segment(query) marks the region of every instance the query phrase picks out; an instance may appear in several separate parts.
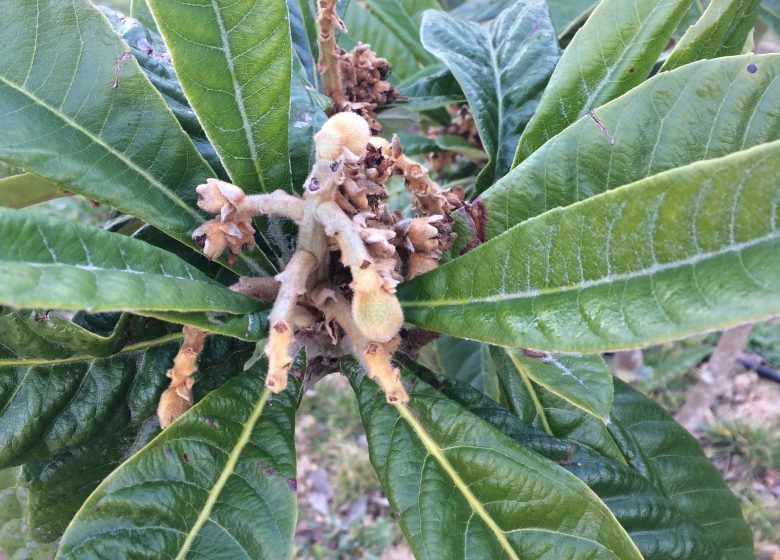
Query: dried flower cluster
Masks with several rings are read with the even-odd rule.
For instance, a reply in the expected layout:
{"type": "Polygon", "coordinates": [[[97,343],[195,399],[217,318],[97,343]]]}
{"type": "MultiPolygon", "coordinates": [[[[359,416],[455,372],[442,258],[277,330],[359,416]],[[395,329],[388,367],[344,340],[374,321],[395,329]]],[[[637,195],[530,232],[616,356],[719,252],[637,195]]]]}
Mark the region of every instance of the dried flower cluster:
{"type": "MultiPolygon", "coordinates": [[[[482,149],[482,145],[481,141],[473,114],[467,103],[459,107],[455,106],[450,106],[450,113],[453,115],[449,126],[442,126],[432,127],[428,129],[428,137],[434,137],[446,135],[462,137],[471,146],[475,148],[482,149]]],[[[442,170],[446,165],[453,162],[457,154],[450,151],[437,151],[428,154],[428,159],[433,170],[437,172],[442,170]]]]}
{"type": "Polygon", "coordinates": [[[321,0],[318,16],[318,21],[320,28],[320,58],[318,62],[318,68],[323,77],[324,92],[333,100],[334,104],[329,110],[330,115],[340,112],[354,112],[363,117],[369,125],[373,134],[378,134],[383,127],[376,119],[378,109],[404,97],[387,81],[391,68],[387,60],[376,56],[369,45],[358,43],[349,53],[336,44],[336,30],[346,31],[346,27],[336,12],[336,0],[321,0]]]}
{"type": "MultiPolygon", "coordinates": [[[[403,313],[394,291],[399,283],[435,267],[454,241],[450,213],[463,204],[463,191],[443,191],[429,176],[426,168],[405,156],[396,137],[392,142],[371,135],[366,121],[353,113],[338,113],[330,118],[316,136],[317,158],[300,199],[278,190],[269,194],[247,195],[237,186],[213,178],[197,187],[198,206],[217,216],[192,233],[206,255],[217,259],[227,250],[231,256],[254,244],[252,218],[258,215],[287,217],[298,225],[297,249],[284,270],[274,278],[243,278],[232,289],[274,302],[269,318],[270,332],[264,351],[269,363],[266,385],[275,393],[284,390],[295,351],[306,344],[310,359],[319,355],[332,357],[352,353],[362,362],[368,373],[383,389],[389,402],[403,403],[409,398],[390,359],[400,341],[403,313]],[[386,206],[385,182],[394,175],[402,175],[420,215],[406,219],[386,206]]],[[[160,417],[165,425],[189,406],[194,364],[206,333],[185,327],[185,342],[169,375],[173,380],[160,405],[160,417]]]]}

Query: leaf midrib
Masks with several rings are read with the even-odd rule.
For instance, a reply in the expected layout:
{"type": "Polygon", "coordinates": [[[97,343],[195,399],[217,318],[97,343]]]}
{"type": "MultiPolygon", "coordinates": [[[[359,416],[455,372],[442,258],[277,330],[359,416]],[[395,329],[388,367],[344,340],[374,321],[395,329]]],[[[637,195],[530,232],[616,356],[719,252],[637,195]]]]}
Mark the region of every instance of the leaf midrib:
{"type": "Polygon", "coordinates": [[[446,473],[469,504],[472,509],[486,525],[494,535],[496,539],[511,560],[520,560],[503,531],[485,509],[483,505],[471,491],[468,485],[462,479],[436,443],[406,405],[395,405],[396,410],[412,429],[423,444],[428,452],[438,463],[446,473]]]}

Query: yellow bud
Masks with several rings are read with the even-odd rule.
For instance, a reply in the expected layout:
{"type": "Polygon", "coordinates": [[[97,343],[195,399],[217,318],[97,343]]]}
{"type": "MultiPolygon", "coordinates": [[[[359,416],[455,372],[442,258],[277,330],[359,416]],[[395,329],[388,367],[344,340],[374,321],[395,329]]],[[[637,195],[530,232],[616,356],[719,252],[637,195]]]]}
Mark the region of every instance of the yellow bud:
{"type": "Polygon", "coordinates": [[[370,130],[365,120],[357,114],[350,112],[342,112],[334,115],[328,119],[321,129],[315,136],[318,158],[328,160],[335,160],[342,155],[342,148],[346,148],[357,157],[364,157],[370,136],[370,130]]]}
{"type": "Polygon", "coordinates": [[[399,331],[403,323],[403,311],[396,296],[388,293],[381,288],[373,291],[355,291],[352,303],[352,314],[356,325],[368,340],[382,343],[390,341],[399,331]]]}

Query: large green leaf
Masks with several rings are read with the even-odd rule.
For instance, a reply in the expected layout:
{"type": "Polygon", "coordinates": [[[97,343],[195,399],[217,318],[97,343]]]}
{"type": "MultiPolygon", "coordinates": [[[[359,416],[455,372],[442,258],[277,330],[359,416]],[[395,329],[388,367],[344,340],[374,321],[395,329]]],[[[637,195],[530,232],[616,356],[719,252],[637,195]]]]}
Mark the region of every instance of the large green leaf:
{"type": "MultiPolygon", "coordinates": [[[[540,401],[545,404],[542,413],[546,415],[548,424],[556,436],[568,438],[628,466],[645,478],[690,519],[701,527],[726,560],[753,559],[751,532],[742,517],[739,502],[730,491],[715,467],[707,460],[695,438],[673,420],[664,408],[615,377],[614,382],[615,395],[608,424],[594,424],[591,417],[551,394],[544,387],[531,383],[528,391],[514,390],[505,392],[509,408],[527,424],[526,418],[534,418],[540,401]],[[575,429],[566,429],[567,424],[575,429]]],[[[497,373],[502,379],[511,381],[517,374],[511,367],[505,367],[497,360],[497,373]]],[[[706,554],[706,550],[693,546],[693,558],[704,560],[716,557],[706,554]]],[[[572,369],[580,369],[575,361],[571,361],[572,369]]]]}
{"type": "Polygon", "coordinates": [[[697,60],[741,54],[747,37],[755,25],[760,0],[712,0],[696,24],[687,30],[662,67],[661,71],[670,70],[697,60]]]}
{"type": "MultiPolygon", "coordinates": [[[[740,515],[738,503],[711,465],[705,470],[706,488],[715,491],[724,508],[713,507],[706,519],[671,498],[665,488],[624,461],[615,461],[582,444],[579,438],[558,438],[546,436],[523,423],[519,417],[474,390],[449,380],[432,379],[439,391],[489,422],[527,448],[561,465],[583,481],[602,499],[629,533],[645,560],[711,560],[737,558],[750,558],[750,532],[740,515]],[[730,525],[728,537],[724,537],[707,528],[712,521],[719,525],[723,523],[730,525]],[[734,547],[735,551],[723,547],[734,547]]],[[[696,443],[689,447],[690,436],[681,434],[677,425],[666,425],[672,420],[663,412],[661,417],[655,406],[645,415],[648,399],[622,384],[618,392],[632,395],[632,402],[641,405],[635,419],[643,418],[653,424],[663,416],[664,434],[672,443],[665,450],[684,443],[685,456],[692,458],[692,467],[676,474],[677,486],[684,492],[698,493],[700,481],[697,474],[702,455],[696,443]]],[[[622,402],[613,411],[622,416],[622,402]]],[[[416,375],[423,373],[417,368],[416,375]]]]}
{"type": "Polygon", "coordinates": [[[537,107],[538,98],[555,66],[559,52],[555,33],[544,0],[520,0],[504,11],[488,26],[460,20],[443,12],[431,11],[425,13],[422,29],[423,45],[447,65],[458,81],[471,107],[481,139],[490,160],[477,179],[477,191],[481,192],[506,173],[510,168],[520,134],[537,107]]]}
{"type": "MultiPolygon", "coordinates": [[[[558,206],[566,206],[594,195],[691,162],[717,157],[780,138],[780,61],[780,55],[747,55],[694,63],[653,78],[620,98],[598,109],[594,114],[596,118],[585,116],[549,142],[480,197],[487,217],[485,238],[492,238],[518,223],[558,206]],[[613,145],[604,130],[616,140],[613,145]]],[[[461,230],[459,241],[465,242],[470,236],[461,230]]]]}
{"type": "Polygon", "coordinates": [[[260,302],[232,291],[210,279],[198,270],[168,252],[138,240],[89,226],[18,210],[0,209],[0,303],[18,308],[67,309],[87,309],[91,311],[131,310],[158,316],[173,312],[179,321],[213,330],[256,339],[259,334],[248,329],[253,320],[256,324],[253,330],[260,331],[260,318],[249,320],[247,315],[262,308],[260,302]],[[231,325],[219,328],[220,322],[217,317],[192,312],[237,314],[236,320],[224,319],[231,325]]]}
{"type": "Polygon", "coordinates": [[[0,179],[0,206],[11,208],[21,208],[68,195],[69,193],[55,183],[28,173],[24,173],[0,179]]]}
{"type": "Polygon", "coordinates": [[[637,0],[602,0],[568,46],[555,69],[534,116],[524,130],[519,142],[513,165],[517,165],[551,138],[588,112],[628,91],[646,79],[678,23],[692,0],[655,1],[637,0]]]}
{"type": "Polygon", "coordinates": [[[3,467],[21,464],[37,459],[48,458],[65,452],[72,447],[83,445],[102,432],[104,424],[119,416],[144,420],[155,411],[159,395],[167,384],[164,373],[172,364],[181,339],[181,334],[174,334],[128,346],[116,355],[104,358],[79,355],[63,359],[20,359],[5,362],[0,368],[0,440],[3,444],[0,454],[0,463],[3,467]]]}
{"type": "Polygon", "coordinates": [[[593,352],[634,347],[681,338],[694,333],[764,319],[780,313],[780,297],[775,289],[780,245],[777,214],[780,201],[780,140],[724,157],[673,169],[562,209],[553,210],[525,222],[463,256],[400,286],[399,292],[407,321],[430,330],[506,346],[573,352],[593,352]]]}
{"type": "Polygon", "coordinates": [[[352,363],[343,366],[357,394],[362,418],[368,436],[371,459],[393,509],[398,512],[402,528],[417,557],[453,560],[471,558],[541,559],[550,557],[550,551],[555,550],[555,558],[578,559],[641,559],[640,553],[604,503],[583,483],[556,463],[542,457],[511,439],[484,421],[441,395],[422,381],[416,383],[411,392],[409,405],[390,406],[375,383],[367,378],[359,367],[352,363]]]}
{"type": "Polygon", "coordinates": [[[182,87],[221,158],[233,182],[248,192],[269,192],[278,188],[290,190],[287,129],[289,109],[291,69],[291,45],[287,6],[284,0],[249,1],[201,0],[191,1],[169,0],[147,0],[172,56],[182,87]]]}
{"type": "MultiPolygon", "coordinates": [[[[160,393],[169,383],[163,372],[171,365],[176,344],[158,345],[167,339],[150,340],[147,349],[129,351],[112,359],[73,361],[67,371],[81,381],[81,386],[65,407],[58,412],[60,417],[75,417],[84,421],[78,426],[89,433],[54,455],[48,453],[25,464],[22,472],[28,495],[28,524],[36,539],[47,542],[59,537],[82,504],[99,483],[121,463],[137,451],[160,431],[156,408],[160,393]],[[84,409],[92,387],[105,392],[105,398],[113,403],[112,413],[105,418],[99,415],[93,419],[79,411],[84,409]],[[115,389],[116,382],[96,373],[95,369],[107,371],[118,377],[125,377],[128,369],[132,380],[123,393],[115,389]],[[88,373],[83,374],[85,362],[89,366],[88,373]]],[[[213,389],[220,387],[226,380],[242,371],[242,365],[251,353],[252,346],[226,337],[209,337],[200,356],[193,393],[196,401],[213,389]]],[[[48,388],[38,387],[44,396],[61,402],[65,396],[57,392],[60,383],[48,388]]],[[[63,369],[56,362],[49,365],[49,378],[60,375],[63,369]]],[[[46,442],[47,433],[38,436],[46,442]]],[[[58,413],[46,408],[45,414],[58,413]]],[[[17,417],[16,421],[31,422],[17,417]]],[[[20,387],[21,392],[30,390],[20,387]]]]}
{"type": "MultiPolygon", "coordinates": [[[[0,42],[15,46],[0,53],[0,160],[11,163],[58,184],[70,191],[87,196],[138,217],[191,246],[195,245],[189,234],[204,221],[196,207],[196,186],[214,173],[197,152],[163,101],[104,17],[88,0],[41,0],[35,3],[12,0],[5,3],[3,17],[0,21],[0,42]]],[[[272,269],[266,262],[248,263],[258,271],[272,269]]]]}
{"type": "Polygon", "coordinates": [[[85,502],[63,537],[58,557],[80,559],[118,557],[174,558],[199,557],[230,560],[244,558],[280,560],[291,557],[296,514],[295,481],[294,418],[301,393],[301,381],[292,375],[287,391],[275,396],[265,389],[261,372],[254,368],[214,391],[108,477],[85,502]]]}

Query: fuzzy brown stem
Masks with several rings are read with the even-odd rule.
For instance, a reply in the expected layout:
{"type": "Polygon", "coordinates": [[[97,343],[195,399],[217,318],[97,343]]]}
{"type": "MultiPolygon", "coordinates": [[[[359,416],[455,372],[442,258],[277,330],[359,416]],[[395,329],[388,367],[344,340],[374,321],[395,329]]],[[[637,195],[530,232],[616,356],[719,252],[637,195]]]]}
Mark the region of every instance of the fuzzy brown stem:
{"type": "Polygon", "coordinates": [[[342,82],[339,58],[342,51],[336,42],[336,29],[347,30],[343,22],[336,13],[337,0],[320,0],[317,20],[320,28],[319,43],[320,56],[318,62],[318,70],[322,77],[324,93],[334,101],[336,112],[340,110],[346,100],[342,88],[342,82]]]}
{"type": "Polygon", "coordinates": [[[183,342],[174,360],[174,365],[166,374],[171,380],[169,387],[162,393],[158,406],[158,417],[161,427],[165,428],[192,406],[192,388],[194,381],[192,377],[196,370],[196,363],[199,355],[202,350],[208,332],[191,326],[184,326],[182,330],[183,334],[183,342]]]}
{"type": "Polygon", "coordinates": [[[317,267],[317,258],[307,251],[299,249],[293,256],[282,273],[278,274],[276,278],[280,283],[280,288],[269,317],[270,328],[268,342],[263,350],[269,359],[268,373],[266,379],[266,385],[271,391],[278,393],[284,390],[287,384],[287,375],[292,362],[291,348],[294,342],[294,328],[296,321],[297,300],[299,296],[306,293],[307,284],[317,267]]]}

